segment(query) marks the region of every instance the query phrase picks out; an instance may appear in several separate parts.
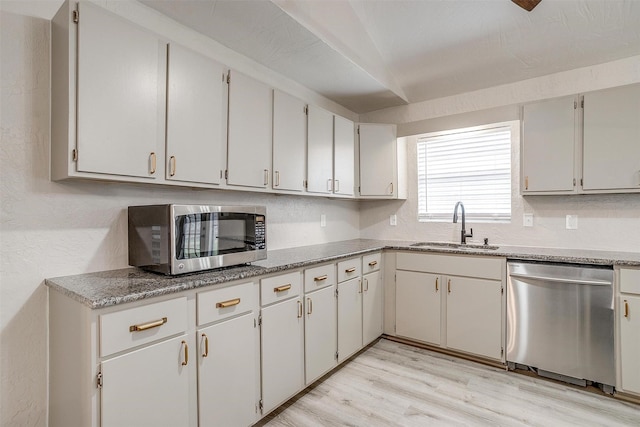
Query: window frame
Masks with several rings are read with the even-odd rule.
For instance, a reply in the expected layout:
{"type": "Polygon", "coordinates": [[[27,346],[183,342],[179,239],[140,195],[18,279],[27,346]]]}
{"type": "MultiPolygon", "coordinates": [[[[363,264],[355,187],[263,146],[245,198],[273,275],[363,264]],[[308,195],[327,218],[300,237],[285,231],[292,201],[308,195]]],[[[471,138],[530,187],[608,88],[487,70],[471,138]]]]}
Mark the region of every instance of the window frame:
{"type": "MultiPolygon", "coordinates": [[[[447,212],[429,213],[427,203],[427,183],[421,184],[421,168],[425,170],[425,174],[424,179],[426,180],[426,160],[423,168],[420,166],[420,143],[427,138],[448,137],[452,135],[475,132],[489,131],[493,129],[505,129],[510,131],[509,150],[509,169],[508,173],[509,179],[508,187],[509,209],[508,215],[502,214],[474,214],[473,210],[469,210],[469,206],[465,206],[466,212],[467,222],[486,223],[511,223],[513,216],[513,196],[514,170],[516,166],[514,160],[514,151],[517,151],[517,147],[520,137],[520,120],[506,121],[468,127],[452,129],[416,135],[416,155],[417,175],[416,179],[417,189],[417,216],[419,222],[451,222],[452,219],[455,202],[451,205],[451,211],[447,212]]],[[[506,192],[502,192],[503,199],[506,204],[506,192]]],[[[465,202],[462,196],[460,201],[465,202]]]]}

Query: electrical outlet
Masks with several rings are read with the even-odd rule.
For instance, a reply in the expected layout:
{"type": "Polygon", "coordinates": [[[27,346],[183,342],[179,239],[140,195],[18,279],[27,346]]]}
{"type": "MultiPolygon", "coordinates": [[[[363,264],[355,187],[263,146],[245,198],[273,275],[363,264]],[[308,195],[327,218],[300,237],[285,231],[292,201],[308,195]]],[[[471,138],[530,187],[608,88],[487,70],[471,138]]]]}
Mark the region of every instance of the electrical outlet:
{"type": "Polygon", "coordinates": [[[397,216],[396,214],[392,214],[391,216],[390,214],[390,225],[392,226],[396,226],[397,224],[397,216]]]}
{"type": "Polygon", "coordinates": [[[533,214],[529,214],[525,213],[524,215],[523,213],[523,226],[526,227],[533,227],[533,214]]]}
{"type": "Polygon", "coordinates": [[[568,229],[573,230],[578,229],[578,216],[576,215],[566,215],[566,229],[568,229]]]}
{"type": "Polygon", "coordinates": [[[321,214],[320,225],[322,227],[326,227],[326,214],[321,214]]]}

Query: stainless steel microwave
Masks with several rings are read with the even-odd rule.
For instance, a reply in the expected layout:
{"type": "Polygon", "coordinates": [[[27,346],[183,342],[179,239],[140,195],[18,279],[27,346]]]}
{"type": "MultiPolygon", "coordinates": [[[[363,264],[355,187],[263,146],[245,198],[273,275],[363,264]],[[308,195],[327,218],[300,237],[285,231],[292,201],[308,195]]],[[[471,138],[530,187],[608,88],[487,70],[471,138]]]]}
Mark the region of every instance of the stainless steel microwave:
{"type": "Polygon", "coordinates": [[[266,208],[262,206],[234,206],[182,205],[170,204],[166,205],[132,206],[128,207],[128,238],[129,264],[136,267],[169,275],[174,275],[248,263],[267,258],[266,233],[266,208]]]}

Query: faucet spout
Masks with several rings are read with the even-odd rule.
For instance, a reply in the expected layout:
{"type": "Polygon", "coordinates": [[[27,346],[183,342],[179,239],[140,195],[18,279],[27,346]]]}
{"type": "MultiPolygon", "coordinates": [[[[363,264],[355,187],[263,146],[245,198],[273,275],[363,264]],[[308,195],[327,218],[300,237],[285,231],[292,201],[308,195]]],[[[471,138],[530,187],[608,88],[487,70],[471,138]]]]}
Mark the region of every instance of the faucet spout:
{"type": "Polygon", "coordinates": [[[458,223],[458,209],[460,206],[461,214],[461,244],[466,244],[466,237],[473,237],[473,231],[471,227],[470,233],[466,233],[465,222],[465,211],[464,204],[460,201],[458,201],[455,206],[454,210],[453,219],[453,223],[458,223]]]}

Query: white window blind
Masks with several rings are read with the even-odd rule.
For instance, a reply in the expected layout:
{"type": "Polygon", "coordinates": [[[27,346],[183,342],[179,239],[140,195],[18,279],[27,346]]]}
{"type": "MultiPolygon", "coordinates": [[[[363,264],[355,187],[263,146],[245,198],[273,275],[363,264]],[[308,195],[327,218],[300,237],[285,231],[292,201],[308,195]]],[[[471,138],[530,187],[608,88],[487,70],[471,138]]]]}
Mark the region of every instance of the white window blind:
{"type": "Polygon", "coordinates": [[[509,223],[511,216],[511,125],[450,133],[442,135],[426,136],[418,139],[418,215],[420,221],[451,221],[456,201],[462,201],[465,207],[467,221],[484,222],[496,221],[509,223]]]}

